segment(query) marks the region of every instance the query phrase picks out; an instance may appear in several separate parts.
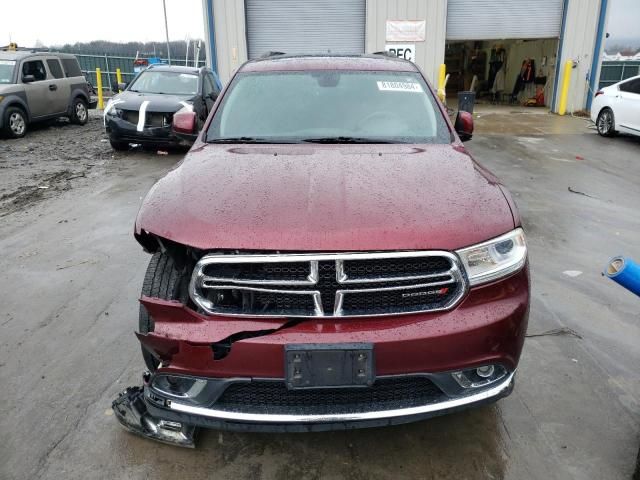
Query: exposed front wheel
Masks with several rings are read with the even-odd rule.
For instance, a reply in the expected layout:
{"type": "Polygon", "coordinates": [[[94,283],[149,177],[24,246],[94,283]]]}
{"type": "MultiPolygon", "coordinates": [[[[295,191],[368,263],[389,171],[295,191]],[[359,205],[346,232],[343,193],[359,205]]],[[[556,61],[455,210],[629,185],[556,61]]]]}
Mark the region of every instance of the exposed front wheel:
{"type": "Polygon", "coordinates": [[[615,120],[613,111],[609,108],[603,108],[599,114],[596,121],[596,127],[598,132],[601,136],[610,137],[615,134],[615,120]]]}
{"type": "Polygon", "coordinates": [[[85,125],[88,121],[88,110],[86,102],[82,98],[78,97],[73,101],[72,110],[70,118],[71,122],[75,124],[81,125],[85,125]]]}
{"type": "MultiPolygon", "coordinates": [[[[158,252],[153,255],[147,269],[144,280],[141,295],[166,300],[175,300],[180,298],[182,284],[180,274],[175,267],[173,259],[167,254],[158,252]]],[[[139,317],[139,332],[145,334],[154,331],[154,324],[145,307],[140,304],[139,317]]],[[[152,355],[143,345],[142,352],[143,358],[148,369],[153,372],[158,369],[159,360],[152,355]]]]}
{"type": "Polygon", "coordinates": [[[20,138],[24,137],[27,131],[27,122],[25,113],[20,107],[8,107],[5,112],[3,122],[3,133],[10,138],[20,138]]]}

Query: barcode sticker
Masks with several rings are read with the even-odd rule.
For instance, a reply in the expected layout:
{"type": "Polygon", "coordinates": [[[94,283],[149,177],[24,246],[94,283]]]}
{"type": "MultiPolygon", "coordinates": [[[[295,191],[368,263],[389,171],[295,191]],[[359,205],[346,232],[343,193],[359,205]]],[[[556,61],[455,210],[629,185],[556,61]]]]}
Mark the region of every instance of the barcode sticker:
{"type": "Polygon", "coordinates": [[[419,83],[409,82],[385,81],[377,81],[377,86],[380,91],[390,91],[407,92],[411,92],[422,93],[423,91],[422,87],[419,83]]]}

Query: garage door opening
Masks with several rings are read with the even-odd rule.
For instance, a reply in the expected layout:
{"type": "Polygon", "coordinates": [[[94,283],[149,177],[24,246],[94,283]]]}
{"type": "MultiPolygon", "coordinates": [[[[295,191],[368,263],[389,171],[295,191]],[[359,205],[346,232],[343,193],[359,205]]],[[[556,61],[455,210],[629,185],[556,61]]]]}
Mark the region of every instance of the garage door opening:
{"type": "Polygon", "coordinates": [[[446,42],[445,51],[445,63],[449,78],[446,90],[448,97],[455,98],[460,91],[475,91],[476,103],[490,102],[496,104],[516,104],[534,106],[550,106],[553,93],[559,40],[556,38],[542,39],[472,40],[446,42]]]}

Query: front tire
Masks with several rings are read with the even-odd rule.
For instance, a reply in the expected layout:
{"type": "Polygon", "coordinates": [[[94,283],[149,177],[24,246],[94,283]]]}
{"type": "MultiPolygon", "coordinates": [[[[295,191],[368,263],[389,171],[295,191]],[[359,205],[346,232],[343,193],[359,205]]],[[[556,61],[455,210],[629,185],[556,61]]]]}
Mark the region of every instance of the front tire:
{"type": "Polygon", "coordinates": [[[85,125],[88,121],[89,116],[88,111],[87,104],[82,98],[78,97],[73,100],[71,115],[70,119],[72,123],[80,125],[85,125]]]}
{"type": "MultiPolygon", "coordinates": [[[[153,255],[148,266],[143,283],[141,295],[166,300],[177,300],[181,298],[181,286],[182,288],[181,276],[175,267],[173,259],[165,253],[158,252],[153,255]]],[[[154,331],[154,322],[143,305],[140,305],[139,314],[139,333],[146,334],[154,331]]],[[[148,369],[152,372],[156,371],[159,365],[159,360],[142,345],[142,355],[148,369]]]]}
{"type": "Polygon", "coordinates": [[[613,112],[610,108],[606,107],[600,111],[596,120],[596,127],[599,134],[604,137],[611,137],[615,135],[615,117],[613,112]]]}
{"type": "Polygon", "coordinates": [[[18,107],[11,106],[6,109],[3,120],[3,126],[2,133],[10,138],[21,138],[25,136],[27,132],[27,117],[24,111],[18,107]]]}

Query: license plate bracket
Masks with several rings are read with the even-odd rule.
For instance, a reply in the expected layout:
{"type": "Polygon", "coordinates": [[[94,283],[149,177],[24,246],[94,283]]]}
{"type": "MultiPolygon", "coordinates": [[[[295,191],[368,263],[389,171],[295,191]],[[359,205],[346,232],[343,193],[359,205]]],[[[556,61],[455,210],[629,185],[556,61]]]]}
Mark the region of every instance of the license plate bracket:
{"type": "Polygon", "coordinates": [[[373,385],[375,377],[375,366],[373,344],[366,343],[338,344],[290,344],[285,346],[285,381],[288,389],[302,389],[348,387],[364,387],[373,385]]]}

